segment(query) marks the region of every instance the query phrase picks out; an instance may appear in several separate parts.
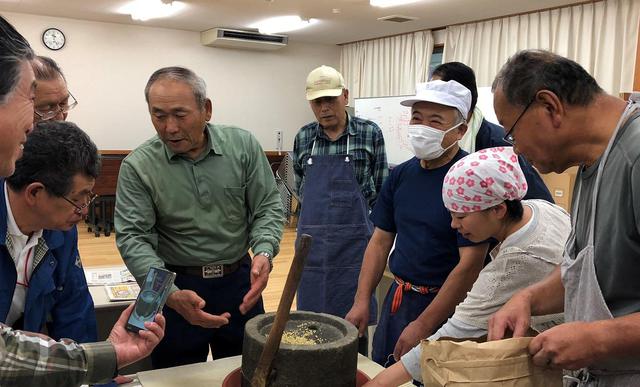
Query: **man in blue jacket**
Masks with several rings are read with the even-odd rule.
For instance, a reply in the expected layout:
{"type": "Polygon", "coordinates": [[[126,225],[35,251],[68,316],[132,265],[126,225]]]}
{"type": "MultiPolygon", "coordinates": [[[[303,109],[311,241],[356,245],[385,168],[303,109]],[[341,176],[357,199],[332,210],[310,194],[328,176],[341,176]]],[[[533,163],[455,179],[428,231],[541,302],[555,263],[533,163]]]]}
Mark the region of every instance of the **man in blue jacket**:
{"type": "MultiPolygon", "coordinates": [[[[460,141],[460,147],[470,153],[483,149],[502,146],[512,146],[503,139],[505,132],[503,128],[484,119],[480,110],[476,107],[478,95],[474,71],[466,65],[460,62],[449,62],[440,65],[434,69],[432,76],[432,80],[441,80],[445,81],[454,80],[460,83],[471,91],[472,99],[471,109],[467,118],[469,125],[464,137],[460,141]]],[[[534,168],[524,157],[520,155],[519,162],[528,184],[528,190],[524,199],[542,199],[554,203],[551,195],[543,180],[534,168]]]]}
{"type": "Polygon", "coordinates": [[[55,339],[69,338],[79,342],[91,342],[97,339],[96,322],[93,302],[88,289],[77,247],[78,236],[75,225],[86,216],[88,206],[95,197],[91,190],[99,171],[100,162],[96,147],[86,134],[71,123],[47,121],[38,124],[35,131],[29,135],[29,147],[25,147],[23,157],[17,162],[14,174],[5,180],[1,179],[0,200],[0,322],[18,329],[39,332],[46,326],[48,334],[55,339]]]}

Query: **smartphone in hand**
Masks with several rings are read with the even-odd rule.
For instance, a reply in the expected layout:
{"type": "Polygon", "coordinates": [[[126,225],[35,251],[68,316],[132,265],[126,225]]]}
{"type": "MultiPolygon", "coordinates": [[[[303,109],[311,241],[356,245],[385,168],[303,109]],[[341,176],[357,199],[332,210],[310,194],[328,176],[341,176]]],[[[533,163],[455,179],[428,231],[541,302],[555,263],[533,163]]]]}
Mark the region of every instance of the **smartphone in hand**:
{"type": "Polygon", "coordinates": [[[136,300],[135,305],[126,325],[126,329],[133,332],[137,332],[140,330],[146,330],[143,324],[147,321],[154,321],[155,315],[163,308],[176,275],[175,273],[161,268],[151,267],[146,277],[136,300]]]}

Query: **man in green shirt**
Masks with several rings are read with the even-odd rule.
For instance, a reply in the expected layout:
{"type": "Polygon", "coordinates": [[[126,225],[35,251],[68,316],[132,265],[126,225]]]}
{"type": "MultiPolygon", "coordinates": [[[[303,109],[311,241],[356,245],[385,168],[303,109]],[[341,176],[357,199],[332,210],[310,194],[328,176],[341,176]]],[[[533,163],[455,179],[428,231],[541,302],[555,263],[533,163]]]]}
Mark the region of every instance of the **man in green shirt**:
{"type": "Polygon", "coordinates": [[[164,310],[168,328],[164,339],[151,356],[154,369],[205,361],[210,347],[214,359],[241,354],[245,321],[264,312],[261,295],[268,281],[273,256],[278,253],[284,219],[281,201],[270,167],[261,146],[250,132],[235,127],[208,124],[212,113],[212,103],[206,96],[205,82],[188,68],[168,67],[156,71],[148,81],[145,92],[151,119],[158,134],[135,149],[123,162],[119,174],[115,215],[116,239],[119,250],[127,266],[140,283],[150,266],[164,267],[178,274],[164,310]],[[254,255],[252,260],[247,252],[250,247],[254,255]]]}

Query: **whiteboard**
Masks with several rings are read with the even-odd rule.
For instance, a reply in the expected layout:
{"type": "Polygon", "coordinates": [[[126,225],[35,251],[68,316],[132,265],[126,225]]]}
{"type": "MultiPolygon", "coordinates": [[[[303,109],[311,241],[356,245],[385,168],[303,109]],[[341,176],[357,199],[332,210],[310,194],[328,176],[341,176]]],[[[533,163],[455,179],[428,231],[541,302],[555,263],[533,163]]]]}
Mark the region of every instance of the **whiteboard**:
{"type": "MultiPolygon", "coordinates": [[[[401,101],[408,98],[410,96],[394,96],[388,97],[356,98],[354,102],[355,114],[358,117],[370,120],[376,123],[382,130],[384,137],[388,163],[396,165],[412,158],[413,154],[407,136],[407,130],[411,116],[411,108],[400,105],[401,101]]],[[[480,87],[478,90],[478,100],[477,105],[487,120],[492,122],[497,123],[497,119],[493,107],[493,97],[490,87],[480,87]]]]}
{"type": "Polygon", "coordinates": [[[384,97],[362,98],[355,99],[355,115],[361,118],[370,120],[376,123],[381,129],[383,133],[387,156],[388,164],[399,164],[409,159],[413,156],[407,135],[407,130],[411,116],[411,108],[400,105],[401,100],[407,99],[407,96],[398,96],[394,97],[384,97]]]}

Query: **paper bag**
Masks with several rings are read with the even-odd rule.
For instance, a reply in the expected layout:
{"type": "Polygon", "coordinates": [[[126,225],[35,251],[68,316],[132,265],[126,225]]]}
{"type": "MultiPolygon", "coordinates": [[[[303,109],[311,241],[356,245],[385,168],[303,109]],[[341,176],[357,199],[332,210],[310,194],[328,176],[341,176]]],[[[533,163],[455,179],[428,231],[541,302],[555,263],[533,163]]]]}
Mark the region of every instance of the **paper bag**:
{"type": "Polygon", "coordinates": [[[433,341],[423,340],[422,345],[421,371],[425,387],[456,386],[489,387],[549,387],[562,386],[562,371],[539,367],[534,365],[528,351],[528,346],[532,338],[525,337],[480,343],[470,341],[456,342],[445,340],[433,341]]]}

